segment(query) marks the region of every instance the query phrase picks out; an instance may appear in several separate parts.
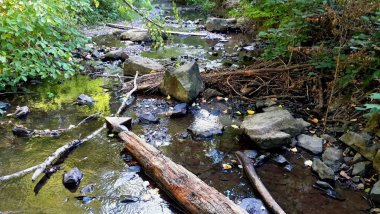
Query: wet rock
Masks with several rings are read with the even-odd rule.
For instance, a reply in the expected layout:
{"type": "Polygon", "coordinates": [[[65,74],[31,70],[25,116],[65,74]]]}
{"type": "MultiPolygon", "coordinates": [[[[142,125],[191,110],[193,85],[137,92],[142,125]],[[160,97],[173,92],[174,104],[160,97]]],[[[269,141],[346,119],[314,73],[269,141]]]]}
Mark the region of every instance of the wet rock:
{"type": "Polygon", "coordinates": [[[93,106],[95,102],[92,98],[87,95],[83,94],[81,94],[77,99],[77,104],[81,106],[85,105],[89,106],[93,106]]]}
{"type": "Polygon", "coordinates": [[[240,207],[244,209],[250,214],[269,214],[268,210],[265,207],[263,203],[260,199],[252,198],[246,198],[241,201],[240,207]]]}
{"type": "Polygon", "coordinates": [[[317,182],[316,180],[316,185],[317,185],[322,188],[325,189],[329,189],[334,190],[334,189],[329,183],[322,181],[318,180],[317,182]]]}
{"type": "Polygon", "coordinates": [[[336,172],[339,171],[341,163],[343,159],[343,151],[339,149],[331,147],[330,147],[326,149],[322,155],[322,159],[325,164],[333,169],[335,173],[336,172]]]}
{"type": "Polygon", "coordinates": [[[357,175],[363,177],[365,177],[366,176],[369,169],[370,169],[371,163],[370,161],[363,161],[365,162],[360,162],[353,165],[352,175],[357,175]]]}
{"type": "Polygon", "coordinates": [[[293,164],[286,164],[284,167],[284,169],[288,171],[289,172],[291,172],[293,170],[294,166],[293,164]]]}
{"type": "Polygon", "coordinates": [[[0,101],[0,112],[2,111],[6,111],[12,106],[8,103],[4,102],[0,101]]]}
{"type": "Polygon", "coordinates": [[[237,25],[236,27],[237,20],[233,18],[229,19],[217,18],[208,18],[205,25],[207,31],[214,32],[225,32],[229,30],[236,29],[237,25]]]}
{"type": "Polygon", "coordinates": [[[18,137],[31,137],[33,135],[34,131],[23,127],[22,127],[17,126],[13,128],[12,131],[13,134],[18,137]]]}
{"type": "Polygon", "coordinates": [[[92,193],[94,190],[95,183],[92,183],[88,185],[83,187],[81,190],[81,193],[84,194],[92,193]]]}
{"type": "Polygon", "coordinates": [[[124,74],[127,75],[133,76],[137,73],[135,72],[138,71],[140,75],[147,74],[154,72],[162,71],[164,67],[159,63],[151,59],[139,56],[131,56],[127,59],[126,59],[122,66],[124,71],[124,74]]]}
{"type": "Polygon", "coordinates": [[[274,111],[259,113],[251,116],[247,116],[244,120],[241,126],[245,134],[261,148],[266,149],[274,148],[289,144],[291,137],[298,134],[306,127],[311,124],[306,122],[301,119],[296,119],[286,110],[276,110],[274,111]]]}
{"type": "Polygon", "coordinates": [[[181,133],[177,136],[181,139],[188,139],[190,136],[191,135],[187,132],[182,132],[184,133],[181,133]]]}
{"type": "Polygon", "coordinates": [[[133,29],[132,29],[125,32],[121,33],[120,38],[122,40],[129,40],[135,42],[150,41],[150,39],[149,34],[147,30],[133,29]]]}
{"type": "Polygon", "coordinates": [[[364,161],[364,157],[359,153],[356,153],[354,157],[352,159],[352,164],[353,164],[364,161]]]}
{"type": "Polygon", "coordinates": [[[288,163],[288,162],[284,156],[280,155],[276,155],[273,159],[276,163],[280,164],[280,165],[288,163]]]}
{"type": "Polygon", "coordinates": [[[314,157],[312,167],[313,171],[317,173],[319,177],[319,178],[324,179],[329,179],[334,180],[334,171],[320,160],[321,159],[315,158],[314,157]]]}
{"type": "Polygon", "coordinates": [[[244,150],[243,153],[249,158],[254,159],[258,156],[258,152],[255,150],[244,150]]]}
{"type": "Polygon", "coordinates": [[[15,117],[19,119],[26,119],[30,112],[29,108],[26,106],[19,107],[19,105],[16,109],[16,110],[14,114],[15,117]]]}
{"type": "Polygon", "coordinates": [[[75,192],[79,185],[83,177],[83,173],[76,167],[74,169],[73,167],[70,171],[66,172],[65,173],[63,176],[63,183],[65,187],[71,191],[73,191],[75,192]]]}
{"type": "Polygon", "coordinates": [[[223,152],[213,149],[209,152],[211,153],[206,154],[206,156],[211,158],[214,164],[220,163],[223,159],[225,156],[225,154],[223,152]]]}
{"type": "Polygon", "coordinates": [[[219,122],[219,117],[211,114],[206,110],[202,109],[195,115],[195,119],[188,129],[195,137],[202,138],[207,138],[211,137],[215,135],[222,134],[223,132],[223,125],[219,122]]]}
{"type": "Polygon", "coordinates": [[[372,188],[371,193],[370,191],[370,195],[373,201],[377,203],[380,203],[380,180],[376,182],[372,188]]]}
{"type": "Polygon", "coordinates": [[[186,115],[187,113],[187,104],[185,103],[182,103],[178,104],[174,106],[172,111],[169,111],[170,115],[170,117],[181,117],[186,115]]]}
{"type": "Polygon", "coordinates": [[[141,123],[148,124],[152,123],[155,124],[159,123],[159,118],[158,118],[151,113],[148,112],[148,113],[139,114],[138,117],[138,118],[141,123]]]}
{"type": "Polygon", "coordinates": [[[172,138],[169,132],[168,128],[160,126],[156,126],[158,127],[148,127],[145,129],[144,130],[144,138],[146,142],[156,147],[165,146],[169,145],[172,139],[172,138]]]}
{"type": "Polygon", "coordinates": [[[211,98],[219,96],[223,96],[224,95],[220,92],[214,89],[208,88],[203,92],[203,97],[207,100],[211,98]]]}
{"type": "Polygon", "coordinates": [[[313,153],[314,154],[320,154],[323,150],[323,139],[322,139],[318,137],[302,134],[297,137],[298,143],[297,145],[313,153]]]}
{"type": "Polygon", "coordinates": [[[373,168],[378,172],[380,172],[380,150],[378,150],[374,158],[373,163],[373,168]]]}
{"type": "Polygon", "coordinates": [[[372,140],[371,142],[371,137],[367,134],[363,133],[363,134],[356,133],[351,131],[348,131],[348,132],[341,136],[340,140],[358,152],[367,159],[372,161],[374,158],[378,149],[380,148],[380,145],[375,144],[372,140]]]}
{"type": "Polygon", "coordinates": [[[169,95],[180,101],[188,103],[194,100],[204,88],[204,85],[201,76],[200,76],[198,64],[196,62],[192,62],[184,65],[174,70],[168,71],[165,72],[163,80],[161,83],[160,88],[161,92],[165,94],[165,95],[169,95]]]}
{"type": "Polygon", "coordinates": [[[125,61],[129,57],[127,52],[123,50],[119,49],[121,50],[117,50],[111,51],[102,56],[102,60],[105,61],[120,60],[125,61]]]}
{"type": "Polygon", "coordinates": [[[336,138],[332,137],[331,135],[325,134],[321,134],[323,135],[319,136],[327,142],[331,143],[335,143],[337,141],[336,138]]]}

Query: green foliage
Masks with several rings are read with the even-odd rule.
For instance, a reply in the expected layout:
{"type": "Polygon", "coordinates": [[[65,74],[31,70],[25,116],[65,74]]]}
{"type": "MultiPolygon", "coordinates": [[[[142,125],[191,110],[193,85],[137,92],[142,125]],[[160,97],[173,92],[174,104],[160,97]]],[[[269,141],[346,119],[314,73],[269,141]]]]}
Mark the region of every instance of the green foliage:
{"type": "Polygon", "coordinates": [[[310,24],[305,20],[307,18],[321,13],[321,7],[323,4],[323,0],[310,1],[298,0],[265,0],[259,1],[243,0],[239,7],[231,11],[230,10],[230,15],[237,17],[243,16],[244,17],[256,21],[258,26],[263,29],[258,35],[261,38],[266,39],[270,42],[269,46],[265,51],[263,55],[265,59],[273,59],[279,57],[284,57],[289,56],[288,46],[298,46],[307,41],[312,35],[312,30],[310,24]]]}
{"type": "MultiPolygon", "coordinates": [[[[365,111],[369,110],[369,111],[366,115],[365,113],[365,117],[369,118],[377,112],[380,112],[380,104],[372,103],[368,103],[363,106],[365,107],[355,107],[356,110],[365,111]]],[[[380,93],[372,93],[369,97],[370,99],[380,101],[380,93]]]]}
{"type": "Polygon", "coordinates": [[[203,11],[209,11],[214,8],[216,7],[216,3],[214,1],[210,0],[189,0],[185,2],[188,2],[186,3],[192,4],[199,5],[201,6],[203,11]]]}
{"type": "Polygon", "coordinates": [[[76,48],[86,42],[85,38],[81,36],[74,26],[76,22],[75,14],[86,9],[89,5],[82,1],[70,0],[52,0],[44,1],[40,0],[36,1],[20,0],[6,0],[0,9],[0,90],[4,89],[8,86],[15,88],[22,82],[26,81],[30,78],[38,78],[42,79],[49,78],[68,77],[73,75],[78,66],[73,63],[71,52],[76,48]]]}

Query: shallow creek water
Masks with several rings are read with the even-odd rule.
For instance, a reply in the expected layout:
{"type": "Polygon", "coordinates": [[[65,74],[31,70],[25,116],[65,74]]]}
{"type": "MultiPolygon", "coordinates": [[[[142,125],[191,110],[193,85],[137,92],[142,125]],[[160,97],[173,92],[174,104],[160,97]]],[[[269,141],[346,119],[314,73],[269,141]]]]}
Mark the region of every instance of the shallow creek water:
{"type": "MultiPolygon", "coordinates": [[[[49,178],[45,177],[33,183],[30,175],[0,183],[0,212],[43,213],[179,213],[179,208],[170,201],[161,189],[158,194],[154,194],[151,200],[126,203],[121,201],[127,196],[141,197],[156,187],[153,181],[146,177],[142,171],[137,173],[131,162],[126,162],[125,158],[128,153],[124,149],[123,144],[115,137],[104,131],[98,136],[75,149],[64,161],[63,168],[49,178]],[[71,192],[62,185],[62,175],[65,170],[69,170],[73,167],[78,167],[85,175],[77,192],[71,192]],[[86,204],[76,199],[75,196],[84,195],[80,192],[83,186],[94,184],[94,192],[87,194],[98,198],[86,204]]],[[[22,96],[0,97],[2,101],[11,102],[12,108],[7,112],[13,112],[16,106],[28,105],[32,112],[26,121],[17,120],[10,117],[0,117],[0,121],[5,123],[0,129],[0,175],[6,175],[29,167],[41,162],[59,147],[75,139],[83,138],[103,124],[103,119],[89,122],[56,138],[45,137],[27,138],[16,138],[11,131],[13,124],[21,124],[32,129],[51,129],[66,128],[72,124],[76,124],[89,115],[100,111],[106,116],[116,111],[120,103],[112,92],[101,88],[113,88],[113,82],[101,78],[95,81],[82,77],[76,77],[63,83],[61,88],[55,82],[53,86],[41,85],[32,87],[31,91],[38,93],[22,96]],[[86,93],[97,100],[94,108],[82,107],[72,104],[80,93],[86,93]],[[47,97],[47,92],[55,92],[56,96],[53,100],[47,97]]],[[[194,119],[192,112],[187,117],[170,119],[160,115],[160,123],[147,125],[134,124],[132,129],[136,134],[146,138],[164,129],[166,134],[166,142],[160,142],[158,148],[175,162],[182,165],[238,204],[243,198],[258,197],[255,193],[236,162],[235,151],[246,149],[256,149],[252,143],[239,138],[239,132],[231,127],[231,123],[239,125],[241,118],[222,113],[226,108],[231,108],[232,103],[216,102],[201,104],[190,109],[195,113],[200,107],[218,111],[225,129],[223,135],[206,140],[182,139],[179,135],[185,131],[194,119]],[[232,169],[225,171],[221,165],[225,163],[232,164],[232,169]]],[[[346,201],[339,201],[329,198],[312,187],[317,178],[312,174],[310,169],[303,166],[303,160],[313,158],[305,152],[296,155],[280,151],[295,167],[290,173],[270,160],[257,168],[258,173],[273,196],[287,213],[364,213],[369,206],[362,197],[362,193],[336,186],[346,201]]],[[[141,54],[149,58],[162,59],[187,55],[197,58],[204,58],[209,65],[213,61],[220,63],[230,62],[228,58],[223,58],[223,54],[233,52],[236,45],[243,40],[250,41],[247,37],[241,34],[231,34],[228,42],[224,44],[225,50],[211,50],[219,41],[190,37],[174,37],[173,43],[162,49],[146,51],[141,54]],[[218,52],[217,56],[208,53],[218,52]]],[[[158,101],[172,107],[174,100],[167,101],[162,97],[148,97],[139,95],[134,103],[130,106],[125,115],[136,119],[136,112],[142,109],[150,112],[156,107],[150,104],[158,101]]],[[[102,35],[92,40],[99,45],[111,47],[125,47],[114,35],[102,35]]],[[[244,56],[253,57],[252,53],[240,52],[238,61],[231,64],[245,65],[244,56]]],[[[195,19],[194,14],[186,10],[189,18],[195,19]]]]}

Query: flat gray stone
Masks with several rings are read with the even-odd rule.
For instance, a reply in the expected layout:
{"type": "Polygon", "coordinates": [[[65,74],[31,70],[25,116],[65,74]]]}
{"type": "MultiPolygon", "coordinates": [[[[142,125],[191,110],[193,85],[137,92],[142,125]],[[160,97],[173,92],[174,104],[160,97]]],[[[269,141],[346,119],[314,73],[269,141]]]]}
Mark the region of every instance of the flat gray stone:
{"type": "Polygon", "coordinates": [[[322,159],[325,164],[333,169],[335,173],[336,172],[339,171],[341,164],[341,163],[343,160],[343,151],[340,149],[330,147],[326,149],[322,155],[322,159]]]}
{"type": "Polygon", "coordinates": [[[245,134],[261,148],[264,149],[277,148],[290,143],[291,137],[298,135],[302,130],[310,124],[306,122],[301,119],[296,119],[291,115],[289,111],[281,109],[257,114],[251,116],[247,116],[242,123],[241,127],[244,131],[245,134]]]}
{"type": "Polygon", "coordinates": [[[348,132],[341,136],[340,140],[358,152],[363,156],[369,160],[373,161],[377,151],[380,147],[380,145],[375,144],[371,138],[368,134],[361,134],[349,131],[348,132]]]}
{"type": "Polygon", "coordinates": [[[311,136],[303,134],[302,134],[297,137],[298,143],[297,145],[313,153],[314,154],[320,154],[323,150],[323,139],[320,138],[315,136],[311,136]]]}
{"type": "Polygon", "coordinates": [[[380,203],[380,180],[378,181],[374,184],[374,185],[371,190],[370,195],[373,201],[377,203],[380,203]]]}
{"type": "Polygon", "coordinates": [[[366,176],[367,173],[371,165],[371,162],[369,161],[362,161],[364,162],[359,162],[353,165],[352,175],[357,175],[362,177],[366,176]]]}
{"type": "Polygon", "coordinates": [[[120,38],[122,40],[129,40],[135,42],[149,41],[150,40],[149,33],[147,30],[136,29],[132,29],[125,32],[121,33],[120,38]]]}
{"type": "Polygon", "coordinates": [[[139,56],[130,56],[123,64],[124,75],[128,75],[132,76],[136,74],[136,71],[138,71],[140,75],[147,74],[154,72],[162,71],[164,68],[161,64],[151,59],[139,56]]]}
{"type": "Polygon", "coordinates": [[[329,179],[334,180],[335,176],[334,175],[334,171],[320,160],[321,159],[315,158],[313,159],[312,170],[318,174],[319,178],[324,179],[329,179]]]}

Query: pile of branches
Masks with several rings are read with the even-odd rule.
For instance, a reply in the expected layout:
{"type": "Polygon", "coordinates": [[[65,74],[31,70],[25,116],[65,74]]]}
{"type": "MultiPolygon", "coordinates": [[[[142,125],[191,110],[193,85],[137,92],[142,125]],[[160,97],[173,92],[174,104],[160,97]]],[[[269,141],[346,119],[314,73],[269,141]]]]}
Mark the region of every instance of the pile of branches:
{"type": "MultiPolygon", "coordinates": [[[[319,91],[316,87],[312,88],[312,85],[316,85],[315,82],[311,82],[314,84],[308,84],[307,82],[311,81],[315,81],[315,78],[309,77],[308,74],[314,68],[309,64],[285,65],[281,62],[264,62],[256,65],[248,67],[243,70],[222,69],[201,73],[202,78],[207,87],[215,89],[226,94],[237,96],[239,96],[244,99],[248,99],[249,97],[282,96],[294,96],[299,95],[306,96],[305,92],[311,93],[319,91]]],[[[152,73],[141,76],[137,79],[138,86],[137,90],[145,92],[156,92],[163,77],[164,73],[162,72],[152,73]]],[[[123,90],[127,91],[131,89],[134,85],[132,81],[124,82],[123,90]]]]}

